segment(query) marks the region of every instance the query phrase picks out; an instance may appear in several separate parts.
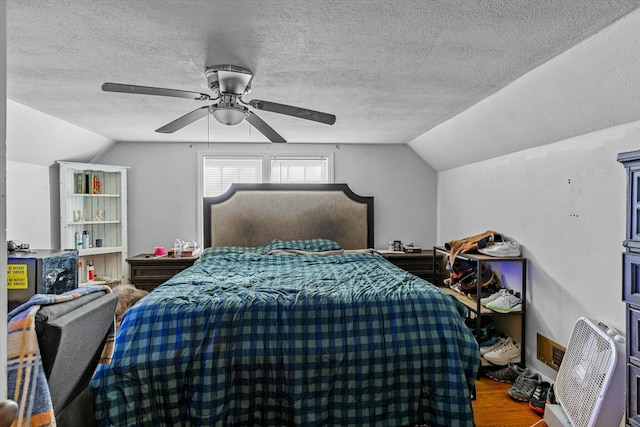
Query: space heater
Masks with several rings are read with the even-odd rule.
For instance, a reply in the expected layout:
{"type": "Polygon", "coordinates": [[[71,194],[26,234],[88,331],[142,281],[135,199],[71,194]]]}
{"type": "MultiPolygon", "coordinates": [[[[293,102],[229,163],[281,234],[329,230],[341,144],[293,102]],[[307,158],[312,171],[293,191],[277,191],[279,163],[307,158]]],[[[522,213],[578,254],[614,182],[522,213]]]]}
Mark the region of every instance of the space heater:
{"type": "Polygon", "coordinates": [[[624,362],[625,338],[614,329],[601,322],[596,322],[582,316],[576,321],[565,353],[559,368],[554,387],[557,404],[545,404],[544,422],[550,427],[607,427],[618,426],[624,413],[624,383],[625,379],[624,362]]]}

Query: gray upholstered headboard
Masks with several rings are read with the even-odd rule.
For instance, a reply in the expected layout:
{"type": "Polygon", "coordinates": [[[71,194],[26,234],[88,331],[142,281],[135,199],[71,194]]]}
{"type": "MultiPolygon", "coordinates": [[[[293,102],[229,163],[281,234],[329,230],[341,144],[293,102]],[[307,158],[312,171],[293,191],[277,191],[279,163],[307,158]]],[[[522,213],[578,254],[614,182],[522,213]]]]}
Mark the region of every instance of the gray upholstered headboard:
{"type": "Polygon", "coordinates": [[[358,196],[350,190],[347,184],[233,184],[229,190],[221,196],[205,198],[203,202],[204,234],[204,247],[217,246],[266,246],[273,239],[289,240],[319,238],[324,238],[336,241],[345,249],[372,248],[374,244],[373,229],[373,197],[358,196]]]}

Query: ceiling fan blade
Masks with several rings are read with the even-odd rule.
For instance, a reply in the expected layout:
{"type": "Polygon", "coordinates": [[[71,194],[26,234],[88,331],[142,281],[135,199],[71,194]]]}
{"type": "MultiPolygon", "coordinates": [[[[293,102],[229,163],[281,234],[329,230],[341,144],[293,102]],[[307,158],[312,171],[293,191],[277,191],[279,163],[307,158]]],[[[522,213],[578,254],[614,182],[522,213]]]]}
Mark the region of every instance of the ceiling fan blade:
{"type": "Polygon", "coordinates": [[[245,119],[273,143],[286,143],[287,141],[265,122],[253,112],[249,111],[248,115],[245,119]]]}
{"type": "Polygon", "coordinates": [[[336,119],[335,115],[297,107],[260,100],[252,100],[249,104],[254,108],[261,110],[278,113],[300,118],[314,121],[330,125],[334,124],[336,119]]]}
{"type": "Polygon", "coordinates": [[[205,106],[192,111],[177,119],[167,124],[156,130],[156,132],[161,133],[172,133],[183,128],[188,125],[206,116],[209,112],[209,106],[205,106]]]}
{"type": "Polygon", "coordinates": [[[102,86],[102,91],[148,95],[166,96],[198,100],[210,100],[211,98],[209,95],[202,93],[181,90],[161,88],[113,83],[104,83],[102,86]]]}

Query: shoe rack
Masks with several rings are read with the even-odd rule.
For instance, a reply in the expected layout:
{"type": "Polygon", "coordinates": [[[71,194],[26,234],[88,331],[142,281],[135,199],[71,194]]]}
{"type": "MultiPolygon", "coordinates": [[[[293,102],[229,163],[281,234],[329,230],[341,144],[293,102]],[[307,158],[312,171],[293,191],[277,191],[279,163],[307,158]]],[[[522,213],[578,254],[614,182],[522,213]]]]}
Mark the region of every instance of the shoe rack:
{"type": "MultiPolygon", "coordinates": [[[[521,355],[519,366],[525,366],[526,342],[526,311],[527,289],[527,259],[522,257],[497,257],[476,253],[457,254],[456,257],[474,264],[476,269],[476,277],[482,277],[483,264],[499,274],[499,281],[502,286],[521,294],[521,310],[504,313],[497,312],[481,305],[481,287],[477,286],[475,300],[465,295],[455,291],[446,286],[440,287],[444,292],[451,295],[463,304],[469,309],[469,316],[475,319],[474,336],[480,336],[482,325],[482,317],[491,316],[499,332],[506,336],[510,336],[520,345],[521,355]]],[[[433,246],[434,264],[437,256],[448,256],[449,252],[444,246],[433,246]]],[[[440,283],[435,276],[432,283],[440,283]]],[[[482,359],[484,365],[489,363],[482,359]]]]}

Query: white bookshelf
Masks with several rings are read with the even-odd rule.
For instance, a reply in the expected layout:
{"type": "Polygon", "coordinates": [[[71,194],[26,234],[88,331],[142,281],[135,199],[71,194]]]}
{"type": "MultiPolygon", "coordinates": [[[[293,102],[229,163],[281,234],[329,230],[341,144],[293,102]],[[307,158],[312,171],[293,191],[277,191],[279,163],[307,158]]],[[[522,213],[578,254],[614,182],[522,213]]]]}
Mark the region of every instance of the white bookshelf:
{"type": "Polygon", "coordinates": [[[102,283],[106,280],[108,284],[113,285],[123,282],[128,283],[127,244],[127,167],[59,161],[60,207],[60,249],[77,249],[82,270],[79,269],[79,282],[81,286],[89,283],[86,276],[86,268],[89,263],[93,263],[96,279],[94,283],[102,283]],[[85,232],[89,234],[89,247],[76,246],[76,234],[85,232]],[[102,246],[97,245],[99,239],[102,246]]]}

